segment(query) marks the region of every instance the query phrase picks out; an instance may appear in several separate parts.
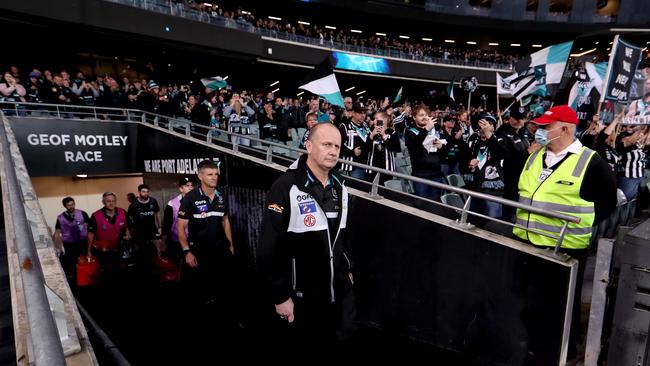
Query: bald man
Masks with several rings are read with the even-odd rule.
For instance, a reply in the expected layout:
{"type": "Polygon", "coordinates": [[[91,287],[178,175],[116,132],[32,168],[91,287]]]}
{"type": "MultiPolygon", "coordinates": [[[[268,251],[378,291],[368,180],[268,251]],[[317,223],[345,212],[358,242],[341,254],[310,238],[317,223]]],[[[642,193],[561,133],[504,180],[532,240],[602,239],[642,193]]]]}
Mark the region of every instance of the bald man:
{"type": "Polygon", "coordinates": [[[319,346],[325,348],[337,339],[350,337],[353,329],[354,305],[352,289],[351,263],[347,254],[347,244],[345,232],[348,208],[348,193],[341,177],[335,169],[341,146],[341,137],[337,128],[328,122],[313,127],[305,144],[308,153],[295,162],[272,186],[268,193],[265,207],[257,262],[275,310],[276,316],[290,324],[296,341],[307,347],[319,346]]]}

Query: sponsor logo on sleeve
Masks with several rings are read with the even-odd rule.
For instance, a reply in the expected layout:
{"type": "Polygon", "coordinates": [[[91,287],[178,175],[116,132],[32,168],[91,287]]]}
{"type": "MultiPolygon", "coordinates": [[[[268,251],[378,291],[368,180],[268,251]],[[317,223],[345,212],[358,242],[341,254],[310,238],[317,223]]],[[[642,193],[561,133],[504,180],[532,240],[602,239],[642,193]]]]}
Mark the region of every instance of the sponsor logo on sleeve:
{"type": "Polygon", "coordinates": [[[279,213],[283,213],[284,209],[285,208],[276,204],[271,204],[267,206],[268,209],[275,212],[279,213]]]}

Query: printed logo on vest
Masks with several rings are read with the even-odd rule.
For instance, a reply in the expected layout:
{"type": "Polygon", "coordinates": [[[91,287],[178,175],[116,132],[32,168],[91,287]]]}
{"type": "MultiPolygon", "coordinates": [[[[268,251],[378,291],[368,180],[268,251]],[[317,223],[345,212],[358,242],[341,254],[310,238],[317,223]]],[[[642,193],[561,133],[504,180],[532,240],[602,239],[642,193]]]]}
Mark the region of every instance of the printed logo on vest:
{"type": "Polygon", "coordinates": [[[316,223],[316,219],[313,215],[309,214],[305,216],[304,221],[305,226],[309,227],[313,227],[316,223]]]}
{"type": "Polygon", "coordinates": [[[197,208],[200,213],[204,213],[208,211],[208,205],[198,205],[197,208]]]}
{"type": "Polygon", "coordinates": [[[300,202],[299,205],[300,213],[303,214],[314,213],[318,210],[317,209],[315,202],[311,201],[312,202],[300,202]]]}
{"type": "Polygon", "coordinates": [[[570,186],[574,184],[573,182],[564,180],[561,180],[556,182],[558,184],[560,184],[570,186]]]}

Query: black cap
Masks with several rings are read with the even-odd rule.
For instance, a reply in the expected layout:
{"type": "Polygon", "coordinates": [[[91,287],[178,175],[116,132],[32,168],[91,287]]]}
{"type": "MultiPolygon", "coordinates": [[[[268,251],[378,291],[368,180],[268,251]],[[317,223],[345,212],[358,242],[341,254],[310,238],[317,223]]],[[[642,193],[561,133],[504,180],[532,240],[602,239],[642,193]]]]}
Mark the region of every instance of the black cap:
{"type": "Polygon", "coordinates": [[[354,104],[353,102],[352,110],[357,113],[362,113],[367,111],[367,108],[364,103],[360,102],[355,102],[354,104]]]}
{"type": "Polygon", "coordinates": [[[514,108],[510,110],[510,117],[517,119],[522,119],[527,118],[527,114],[525,108],[523,107],[519,107],[521,108],[514,108]]]}
{"type": "Polygon", "coordinates": [[[638,69],[642,69],[650,67],[650,57],[647,57],[640,61],[640,62],[638,66],[638,69]]]}
{"type": "Polygon", "coordinates": [[[193,181],[190,178],[186,177],[182,177],[178,182],[178,186],[180,187],[186,185],[187,183],[191,183],[193,181]]]}

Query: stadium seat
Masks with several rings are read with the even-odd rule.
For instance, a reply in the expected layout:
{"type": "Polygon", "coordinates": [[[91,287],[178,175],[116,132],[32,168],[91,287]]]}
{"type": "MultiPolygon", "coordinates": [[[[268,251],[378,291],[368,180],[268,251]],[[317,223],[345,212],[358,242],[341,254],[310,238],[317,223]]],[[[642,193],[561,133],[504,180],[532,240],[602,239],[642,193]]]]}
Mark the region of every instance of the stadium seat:
{"type": "Polygon", "coordinates": [[[462,176],[458,174],[451,174],[446,177],[448,184],[455,187],[463,188],[466,185],[464,180],[462,176]]]}
{"type": "Polygon", "coordinates": [[[441,201],[445,204],[455,207],[459,208],[463,208],[464,206],[464,200],[457,194],[453,193],[449,193],[442,196],[441,197],[441,201]]]}
{"type": "Polygon", "coordinates": [[[393,179],[384,182],[384,186],[391,189],[399,191],[404,192],[404,188],[402,184],[402,181],[398,179],[393,179]]]}

